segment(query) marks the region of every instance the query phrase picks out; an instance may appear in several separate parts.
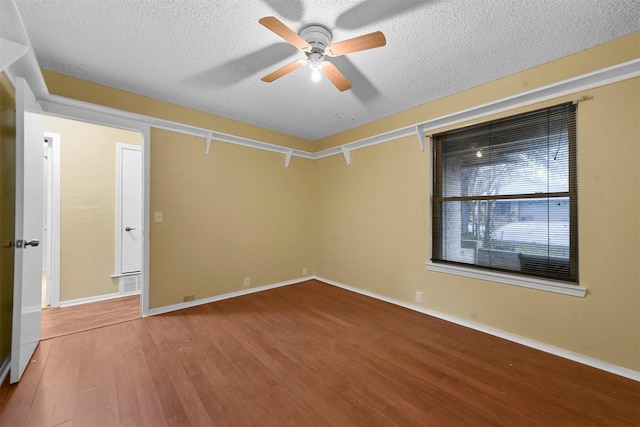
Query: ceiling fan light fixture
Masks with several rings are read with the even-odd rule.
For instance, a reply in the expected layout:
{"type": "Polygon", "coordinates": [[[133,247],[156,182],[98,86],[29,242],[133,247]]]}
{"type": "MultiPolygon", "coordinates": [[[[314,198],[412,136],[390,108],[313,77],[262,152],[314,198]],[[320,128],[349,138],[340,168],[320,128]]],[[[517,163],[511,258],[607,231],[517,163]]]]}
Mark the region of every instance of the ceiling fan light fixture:
{"type": "Polygon", "coordinates": [[[323,61],[324,55],[318,52],[313,52],[308,55],[309,67],[312,71],[312,76],[311,74],[312,81],[317,82],[321,80],[322,75],[320,69],[323,61]]]}
{"type": "Polygon", "coordinates": [[[313,69],[311,77],[313,82],[318,82],[321,80],[322,74],[318,68],[314,68],[316,69],[313,69]]]}

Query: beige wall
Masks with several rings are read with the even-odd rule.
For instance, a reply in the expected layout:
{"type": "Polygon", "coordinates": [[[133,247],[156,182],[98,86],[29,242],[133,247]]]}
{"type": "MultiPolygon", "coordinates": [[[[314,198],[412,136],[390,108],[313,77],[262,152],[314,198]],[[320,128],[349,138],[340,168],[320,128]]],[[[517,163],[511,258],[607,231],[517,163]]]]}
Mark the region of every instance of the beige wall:
{"type": "Polygon", "coordinates": [[[118,292],[118,280],[109,277],[115,273],[115,224],[116,142],[138,145],[142,142],[140,133],[55,117],[44,116],[44,131],[60,134],[60,193],[60,297],[62,301],[91,297],[118,292]]]}
{"type": "MultiPolygon", "coordinates": [[[[640,77],[544,103],[551,104],[583,96],[591,98],[579,104],[578,115],[579,221],[580,283],[588,289],[587,297],[579,298],[428,271],[424,264],[430,258],[429,187],[430,183],[429,153],[420,151],[416,137],[412,137],[352,152],[350,167],[340,155],[316,161],[316,272],[319,276],[414,304],[416,290],[424,293],[424,307],[635,370],[640,370],[640,185],[640,77]]],[[[453,109],[461,110],[475,101],[459,94],[437,103],[460,103],[453,109]]],[[[493,85],[509,86],[507,80],[477,88],[469,93],[490,93],[493,85]]],[[[365,128],[351,134],[355,139],[371,131],[365,128]]],[[[554,73],[559,67],[543,66],[539,71],[554,73]]],[[[619,53],[620,44],[612,43],[612,57],[619,53]]],[[[522,74],[511,77],[513,88],[522,78],[522,74]]],[[[630,51],[638,56],[640,44],[630,51]]],[[[542,104],[527,108],[540,108],[542,104]]]]}
{"type": "MultiPolygon", "coordinates": [[[[150,232],[150,306],[154,308],[181,302],[184,294],[202,298],[243,289],[242,278],[251,276],[252,287],[300,277],[302,266],[320,276],[412,304],[416,290],[424,293],[424,307],[572,351],[640,372],[640,224],[639,139],[640,87],[638,78],[584,92],[593,99],[580,103],[578,117],[580,278],[588,293],[585,299],[427,271],[424,264],[429,258],[429,154],[419,150],[417,138],[411,137],[351,152],[351,167],[338,155],[313,162],[293,157],[290,168],[285,170],[283,155],[214,142],[209,156],[204,156],[203,139],[153,129],[151,137],[151,210],[162,210],[166,221],[152,224],[150,232]]],[[[482,104],[640,57],[640,32],[612,42],[380,120],[314,143],[294,140],[246,124],[223,122],[239,135],[317,151],[482,104]]],[[[52,93],[187,123],[211,124],[221,119],[199,112],[193,119],[185,109],[46,71],[45,78],[52,93]]]]}
{"type": "Polygon", "coordinates": [[[284,168],[284,155],[212,141],[209,156],[205,155],[203,139],[152,128],[151,139],[151,212],[163,211],[163,223],[152,223],[150,233],[150,307],[154,308],[183,302],[183,296],[193,294],[198,299],[245,289],[243,283],[244,277],[251,277],[251,287],[276,283],[301,277],[303,267],[313,270],[313,163],[309,160],[293,158],[288,168],[284,168]]]}

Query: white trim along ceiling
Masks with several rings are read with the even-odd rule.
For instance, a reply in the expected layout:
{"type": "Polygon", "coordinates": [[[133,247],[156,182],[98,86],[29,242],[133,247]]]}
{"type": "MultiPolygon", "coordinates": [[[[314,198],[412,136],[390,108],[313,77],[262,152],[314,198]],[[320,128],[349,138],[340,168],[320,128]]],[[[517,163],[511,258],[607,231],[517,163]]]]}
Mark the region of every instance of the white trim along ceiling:
{"type": "Polygon", "coordinates": [[[73,110],[80,109],[141,122],[152,127],[169,130],[203,138],[203,153],[208,154],[211,140],[250,147],[284,154],[285,167],[289,165],[292,156],[314,160],[335,155],[343,154],[348,164],[348,155],[351,151],[394,140],[415,134],[423,152],[425,148],[424,136],[431,130],[529,105],[631,78],[640,75],[640,59],[631,61],[566,80],[477,106],[451,114],[441,116],[422,122],[344,144],[341,146],[314,153],[288,148],[265,142],[223,133],[217,131],[124,111],[48,94],[41,102],[45,111],[53,115],[66,116],[73,115],[73,110]]]}

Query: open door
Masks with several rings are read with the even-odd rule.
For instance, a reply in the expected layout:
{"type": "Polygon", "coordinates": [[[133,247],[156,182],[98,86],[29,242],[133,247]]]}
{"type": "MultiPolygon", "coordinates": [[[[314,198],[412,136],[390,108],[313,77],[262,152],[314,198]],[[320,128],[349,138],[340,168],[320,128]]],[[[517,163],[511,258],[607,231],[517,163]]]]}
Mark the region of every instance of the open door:
{"type": "Polygon", "coordinates": [[[44,136],[42,115],[38,114],[41,109],[24,78],[16,78],[16,155],[15,230],[13,307],[10,382],[14,383],[19,381],[40,339],[42,262],[42,247],[38,244],[42,241],[43,229],[43,144],[44,136]]]}

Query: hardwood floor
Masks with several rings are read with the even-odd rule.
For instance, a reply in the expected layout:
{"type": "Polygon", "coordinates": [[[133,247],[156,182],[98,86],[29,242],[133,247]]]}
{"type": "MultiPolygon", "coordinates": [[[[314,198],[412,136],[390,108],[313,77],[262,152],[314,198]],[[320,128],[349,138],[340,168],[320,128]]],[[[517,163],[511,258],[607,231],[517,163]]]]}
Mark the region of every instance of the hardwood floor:
{"type": "Polygon", "coordinates": [[[0,426],[118,426],[205,425],[220,426],[326,426],[466,426],[471,425],[512,426],[536,425],[619,426],[640,424],[640,383],[396,306],[315,281],[307,282],[42,341],[20,384],[0,387],[0,426]]]}
{"type": "Polygon", "coordinates": [[[60,308],[46,308],[42,310],[41,335],[42,340],[123,322],[133,320],[141,317],[140,302],[140,295],[134,295],[109,300],[60,308]]]}

